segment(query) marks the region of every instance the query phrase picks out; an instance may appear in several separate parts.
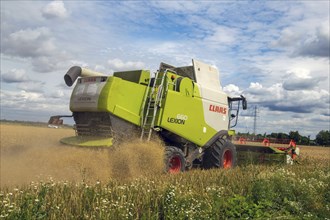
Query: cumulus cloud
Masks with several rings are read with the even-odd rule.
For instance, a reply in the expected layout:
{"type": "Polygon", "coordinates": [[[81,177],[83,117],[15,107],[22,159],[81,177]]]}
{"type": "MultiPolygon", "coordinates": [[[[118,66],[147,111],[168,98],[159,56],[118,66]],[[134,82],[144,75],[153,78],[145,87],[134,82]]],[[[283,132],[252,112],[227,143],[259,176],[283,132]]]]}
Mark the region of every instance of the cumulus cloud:
{"type": "Polygon", "coordinates": [[[221,44],[229,45],[235,43],[237,37],[238,31],[235,29],[224,26],[218,26],[214,31],[212,35],[207,37],[205,40],[206,41],[213,42],[221,44]]]}
{"type": "Polygon", "coordinates": [[[29,81],[27,82],[23,82],[18,84],[17,87],[18,89],[23,90],[28,92],[39,93],[43,92],[44,86],[45,86],[45,82],[37,81],[29,81]]]}
{"type": "MultiPolygon", "coordinates": [[[[49,113],[45,115],[47,115],[51,112],[58,113],[64,113],[69,103],[69,98],[64,99],[62,96],[61,102],[58,101],[58,97],[46,96],[45,94],[41,93],[23,90],[11,91],[6,90],[2,90],[0,94],[2,108],[7,110],[9,109],[13,111],[17,111],[24,110],[24,113],[36,114],[40,114],[43,112],[49,113]]],[[[18,115],[15,116],[18,117],[18,115]]]]}
{"type": "Polygon", "coordinates": [[[7,73],[5,73],[1,75],[1,78],[3,82],[8,83],[16,83],[25,82],[30,80],[26,73],[24,69],[12,69],[7,73]]]}
{"type": "Polygon", "coordinates": [[[150,2],[153,6],[160,10],[171,12],[176,11],[174,12],[183,13],[192,12],[196,13],[197,12],[200,10],[202,5],[196,2],[188,1],[171,1],[173,2],[167,1],[160,1],[156,2],[150,2]]]}
{"type": "Polygon", "coordinates": [[[164,41],[162,42],[158,42],[151,44],[153,45],[148,44],[148,48],[149,47],[147,50],[148,55],[153,57],[157,57],[157,63],[161,62],[162,61],[168,63],[174,64],[175,63],[181,63],[185,65],[190,65],[192,64],[187,62],[190,62],[192,58],[197,58],[196,51],[196,49],[197,45],[192,42],[170,41],[164,41]]]}
{"type": "Polygon", "coordinates": [[[312,77],[309,70],[300,68],[297,68],[287,71],[287,75],[285,76],[285,80],[283,84],[283,88],[286,90],[292,91],[299,90],[310,90],[316,87],[318,84],[323,78],[324,77],[312,77]]]}
{"type": "Polygon", "coordinates": [[[317,78],[305,79],[290,75],[287,79],[283,84],[283,88],[290,91],[301,90],[310,90],[317,86],[317,85],[321,80],[321,78],[317,78]]]}
{"type": "Polygon", "coordinates": [[[258,82],[251,82],[249,88],[250,93],[253,94],[260,94],[260,90],[262,93],[263,89],[263,86],[258,82]]]}
{"type": "Polygon", "coordinates": [[[44,87],[46,83],[44,82],[32,79],[27,75],[24,69],[11,69],[9,72],[1,75],[2,82],[16,84],[16,88],[18,89],[26,92],[39,93],[43,92],[44,87]]]}
{"type": "Polygon", "coordinates": [[[309,79],[311,78],[310,73],[311,72],[307,69],[301,68],[294,68],[292,69],[287,71],[287,75],[293,75],[298,78],[305,79],[309,79]]]}
{"type": "MultiPolygon", "coordinates": [[[[2,64],[4,69],[21,68],[26,70],[26,74],[18,73],[10,75],[8,71],[2,75],[4,89],[12,90],[14,86],[24,89],[25,93],[1,93],[1,108],[4,103],[24,103],[23,108],[17,105],[17,109],[34,108],[37,115],[42,108],[53,111],[59,104],[70,101],[69,94],[71,90],[62,81],[63,75],[73,62],[101,72],[138,69],[146,67],[156,69],[161,61],[175,65],[190,65],[190,60],[194,58],[210,63],[215,63],[223,70],[222,78],[225,92],[237,95],[241,93],[247,98],[250,107],[256,105],[263,110],[267,118],[273,121],[283,121],[283,125],[271,126],[267,131],[288,125],[287,121],[293,114],[303,116],[305,120],[297,119],[297,126],[307,122],[310,129],[314,127],[310,121],[306,122],[311,115],[322,115],[324,119],[320,126],[328,126],[329,106],[329,64],[327,59],[329,48],[329,3],[321,4],[302,2],[270,2],[266,4],[255,2],[243,2],[224,4],[217,2],[155,2],[151,3],[139,2],[134,3],[113,1],[97,4],[87,1],[80,4],[61,1],[40,1],[33,4],[11,1],[7,1],[1,8],[1,42],[2,64]],[[49,77],[41,76],[46,84],[32,79],[41,79],[36,74],[55,70],[62,71],[59,81],[54,80],[56,74],[49,74],[49,77]],[[59,87],[53,86],[53,90],[48,89],[54,84],[61,83],[59,87]],[[139,12],[132,16],[126,14],[133,11],[139,12]],[[16,13],[17,9],[23,10],[27,13],[16,13]],[[103,50],[110,45],[114,50],[103,50]],[[85,14],[93,14],[97,16],[89,17],[85,14]],[[304,112],[311,114],[300,114],[304,112]]],[[[61,107],[67,109],[68,103],[61,107]]]]}
{"type": "MultiPolygon", "coordinates": [[[[321,115],[328,117],[330,117],[330,111],[329,110],[325,111],[327,110],[323,110],[321,113],[321,115]]],[[[328,119],[329,121],[329,118],[328,119]]]]}
{"type": "Polygon", "coordinates": [[[32,29],[30,28],[14,32],[4,37],[2,47],[2,52],[7,54],[25,58],[26,57],[30,57],[47,56],[51,55],[55,52],[56,48],[54,41],[48,28],[42,27],[40,28],[32,29]]]}
{"type": "Polygon", "coordinates": [[[1,93],[1,102],[2,106],[6,107],[17,108],[25,108],[29,106],[35,106],[29,104],[43,102],[45,99],[42,94],[33,92],[29,92],[24,90],[18,91],[9,91],[3,90],[1,93]]]}
{"type": "Polygon", "coordinates": [[[248,89],[244,91],[249,102],[265,107],[272,111],[278,111],[300,113],[309,113],[313,112],[318,109],[329,108],[329,92],[323,89],[317,90],[288,90],[284,88],[283,84],[277,83],[273,85],[268,87],[264,87],[259,83],[251,83],[248,89]]]}
{"type": "Polygon", "coordinates": [[[43,27],[36,28],[32,28],[22,29],[13,32],[4,36],[2,42],[1,40],[2,53],[7,56],[10,57],[28,58],[32,65],[32,69],[37,72],[51,72],[62,67],[67,65],[70,59],[70,55],[65,51],[60,50],[57,46],[55,42],[56,40],[49,28],[43,27]]]}
{"type": "Polygon", "coordinates": [[[21,69],[13,69],[6,73],[1,75],[1,78],[3,82],[8,83],[15,83],[17,89],[27,92],[31,92],[31,94],[44,92],[43,91],[44,87],[46,83],[36,80],[31,79],[26,73],[25,70],[21,69]]]}
{"type": "Polygon", "coordinates": [[[137,62],[129,61],[125,62],[120,59],[119,59],[115,58],[117,59],[112,59],[107,62],[110,68],[114,70],[115,71],[130,70],[143,69],[145,65],[144,63],[139,61],[137,62]]]}
{"type": "Polygon", "coordinates": [[[273,46],[287,47],[291,47],[293,45],[298,41],[301,39],[300,33],[295,30],[291,27],[288,27],[284,29],[280,32],[280,38],[277,40],[273,42],[272,41],[273,46]]]}
{"type": "Polygon", "coordinates": [[[329,24],[328,22],[324,22],[320,24],[312,23],[310,25],[316,25],[312,28],[307,25],[301,24],[294,26],[290,26],[286,28],[281,31],[280,36],[278,40],[273,42],[273,46],[278,46],[286,49],[290,51],[291,55],[295,56],[312,57],[324,57],[329,58],[330,49],[329,24]]]}
{"type": "Polygon", "coordinates": [[[48,19],[59,18],[66,18],[68,15],[68,13],[64,5],[63,1],[52,1],[43,8],[42,13],[43,16],[48,19]]]}
{"type": "Polygon", "coordinates": [[[55,92],[52,92],[50,96],[53,98],[60,98],[64,97],[65,94],[64,91],[60,90],[56,90],[55,92]]]}
{"type": "Polygon", "coordinates": [[[329,104],[328,104],[324,101],[329,98],[329,94],[326,90],[323,90],[319,91],[300,91],[290,92],[284,93],[285,95],[282,100],[275,100],[271,102],[265,104],[265,107],[267,107],[271,110],[287,112],[302,113],[311,113],[315,112],[320,109],[329,108],[329,104]]]}
{"type": "Polygon", "coordinates": [[[246,97],[247,96],[250,102],[257,103],[266,103],[272,101],[277,101],[283,99],[284,95],[284,91],[282,87],[282,84],[278,83],[276,83],[271,86],[265,87],[261,84],[257,82],[256,83],[252,82],[249,87],[243,92],[247,93],[246,97]]]}
{"type": "Polygon", "coordinates": [[[40,73],[49,72],[51,72],[60,69],[62,64],[64,65],[65,64],[64,60],[62,63],[60,58],[56,56],[41,56],[36,58],[35,58],[32,60],[33,70],[40,73]]]}
{"type": "Polygon", "coordinates": [[[239,88],[239,87],[233,84],[230,84],[228,85],[223,88],[223,91],[231,96],[238,96],[242,94],[242,92],[239,88]]]}
{"type": "Polygon", "coordinates": [[[328,24],[324,23],[323,25],[316,28],[315,33],[304,40],[300,45],[296,51],[296,55],[306,56],[317,57],[325,57],[329,58],[330,49],[330,45],[329,28],[328,24]]]}

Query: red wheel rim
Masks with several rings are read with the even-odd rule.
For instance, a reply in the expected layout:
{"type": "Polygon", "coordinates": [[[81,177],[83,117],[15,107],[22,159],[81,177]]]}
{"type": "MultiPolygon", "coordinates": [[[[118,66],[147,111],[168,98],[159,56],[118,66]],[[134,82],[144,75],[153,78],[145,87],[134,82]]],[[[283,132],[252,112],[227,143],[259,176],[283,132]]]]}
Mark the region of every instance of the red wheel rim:
{"type": "Polygon", "coordinates": [[[181,160],[179,156],[175,156],[171,158],[169,164],[169,173],[179,173],[181,171],[181,167],[182,165],[181,160]]]}
{"type": "Polygon", "coordinates": [[[233,161],[232,152],[230,150],[226,150],[224,153],[223,158],[223,168],[231,168],[232,166],[232,159],[233,161]]]}

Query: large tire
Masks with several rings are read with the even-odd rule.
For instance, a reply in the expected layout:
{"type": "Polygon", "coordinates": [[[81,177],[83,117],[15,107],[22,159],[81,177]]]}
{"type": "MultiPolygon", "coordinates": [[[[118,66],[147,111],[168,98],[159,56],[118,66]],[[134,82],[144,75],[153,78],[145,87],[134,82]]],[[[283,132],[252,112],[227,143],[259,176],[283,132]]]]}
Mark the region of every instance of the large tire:
{"type": "Polygon", "coordinates": [[[164,162],[165,166],[165,172],[170,173],[179,173],[184,171],[185,169],[186,163],[184,153],[179,148],[172,146],[167,146],[165,150],[164,162]]]}
{"type": "Polygon", "coordinates": [[[231,142],[225,139],[219,138],[207,149],[205,151],[203,157],[203,168],[207,169],[214,168],[231,168],[237,165],[237,154],[235,145],[231,143],[231,142]]]}

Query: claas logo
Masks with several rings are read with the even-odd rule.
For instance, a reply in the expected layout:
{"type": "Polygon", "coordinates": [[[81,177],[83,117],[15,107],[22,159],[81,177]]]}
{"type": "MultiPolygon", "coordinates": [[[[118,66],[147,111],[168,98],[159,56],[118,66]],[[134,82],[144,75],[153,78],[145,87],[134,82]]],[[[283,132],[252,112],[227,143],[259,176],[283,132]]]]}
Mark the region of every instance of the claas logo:
{"type": "Polygon", "coordinates": [[[219,106],[215,105],[212,105],[212,103],[209,107],[209,111],[216,112],[222,114],[227,114],[227,109],[228,108],[219,106]]]}

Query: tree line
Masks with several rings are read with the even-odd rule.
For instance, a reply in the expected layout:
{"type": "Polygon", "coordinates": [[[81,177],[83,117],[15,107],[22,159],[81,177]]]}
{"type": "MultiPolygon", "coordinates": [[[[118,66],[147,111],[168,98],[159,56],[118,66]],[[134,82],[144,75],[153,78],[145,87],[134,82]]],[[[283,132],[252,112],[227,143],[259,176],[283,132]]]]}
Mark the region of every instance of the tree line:
{"type": "Polygon", "coordinates": [[[248,133],[242,133],[238,132],[237,136],[248,138],[257,139],[264,139],[264,138],[280,140],[294,140],[297,144],[301,145],[322,146],[330,147],[330,131],[328,130],[321,130],[316,136],[315,140],[310,139],[310,136],[304,136],[300,135],[298,131],[290,131],[289,134],[280,132],[281,133],[277,133],[265,134],[267,133],[262,134],[258,134],[256,135],[248,133]]]}

